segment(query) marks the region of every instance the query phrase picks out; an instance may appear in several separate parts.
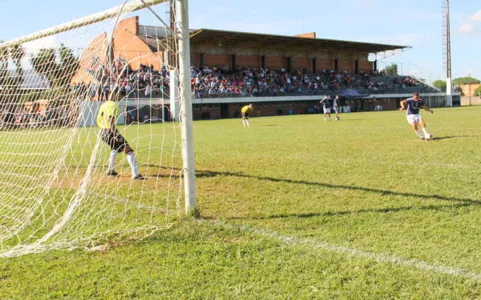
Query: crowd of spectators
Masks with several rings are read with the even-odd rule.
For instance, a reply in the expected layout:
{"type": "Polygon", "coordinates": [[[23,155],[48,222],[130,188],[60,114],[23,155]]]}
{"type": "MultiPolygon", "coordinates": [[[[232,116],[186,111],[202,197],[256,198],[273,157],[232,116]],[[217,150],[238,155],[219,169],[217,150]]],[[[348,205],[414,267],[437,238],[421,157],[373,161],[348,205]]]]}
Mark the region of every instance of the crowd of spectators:
{"type": "MultiPolygon", "coordinates": [[[[387,75],[377,71],[369,72],[362,71],[358,74],[351,74],[346,71],[325,69],[311,75],[304,69],[299,69],[293,72],[288,72],[284,69],[275,70],[268,68],[243,68],[239,67],[234,70],[230,66],[218,67],[199,67],[191,66],[191,82],[193,93],[196,98],[219,97],[230,97],[304,95],[316,95],[330,93],[337,93],[346,89],[354,89],[364,95],[394,92],[411,92],[415,90],[421,92],[437,92],[432,88],[410,76],[397,76],[387,75]]],[[[96,83],[88,84],[77,84],[73,86],[74,90],[82,95],[89,95],[90,99],[101,100],[108,99],[112,93],[119,93],[121,97],[143,98],[156,97],[168,97],[170,78],[169,71],[164,67],[157,71],[151,66],[140,65],[139,69],[135,70],[121,62],[116,62],[113,71],[103,69],[96,83]]]]}
{"type": "Polygon", "coordinates": [[[133,70],[130,66],[125,64],[121,61],[117,61],[112,70],[103,68],[100,70],[90,70],[90,72],[97,82],[88,84],[84,83],[78,83],[73,85],[73,90],[79,95],[88,95],[91,99],[100,100],[100,101],[108,99],[112,93],[118,93],[122,97],[139,97],[143,98],[158,97],[162,97],[169,89],[170,74],[166,67],[163,67],[159,70],[155,70],[153,66],[140,65],[139,69],[133,70]]]}
{"type": "Polygon", "coordinates": [[[410,88],[417,88],[421,91],[429,91],[430,87],[409,76],[389,76],[380,72],[361,72],[357,74],[351,74],[345,71],[322,70],[316,74],[310,74],[300,68],[291,74],[284,69],[276,70],[265,68],[240,68],[233,70],[228,67],[219,68],[213,67],[196,68],[192,67],[192,87],[196,98],[236,96],[278,96],[294,94],[301,94],[312,95],[338,92],[345,89],[354,89],[359,90],[360,94],[367,94],[391,92],[398,92],[410,88]]]}

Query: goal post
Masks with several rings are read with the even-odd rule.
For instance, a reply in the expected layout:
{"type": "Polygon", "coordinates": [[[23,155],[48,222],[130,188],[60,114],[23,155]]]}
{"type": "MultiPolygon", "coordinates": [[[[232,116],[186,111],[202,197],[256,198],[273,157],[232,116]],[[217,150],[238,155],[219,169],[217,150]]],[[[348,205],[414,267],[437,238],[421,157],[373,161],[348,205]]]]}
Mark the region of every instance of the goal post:
{"type": "Polygon", "coordinates": [[[11,257],[54,249],[94,249],[148,236],[154,232],[171,226],[184,214],[196,213],[195,177],[192,124],[192,97],[190,83],[190,59],[188,9],[188,0],[178,0],[171,8],[172,0],[122,0],[121,5],[105,11],[0,44],[0,257],[11,257]],[[117,102],[113,111],[107,114],[117,117],[115,128],[105,124],[102,104],[108,100],[117,102]],[[176,25],[173,31],[166,27],[159,12],[162,5],[167,12],[175,7],[176,25]],[[178,62],[170,62],[166,53],[179,58],[178,62]],[[139,180],[141,174],[147,180],[139,180]]]}
{"type": "Polygon", "coordinates": [[[195,213],[196,206],[195,183],[194,153],[193,144],[193,135],[192,122],[193,118],[192,111],[192,95],[190,79],[190,54],[189,31],[188,4],[188,0],[178,0],[177,5],[177,14],[179,22],[178,30],[179,38],[179,61],[181,101],[182,127],[182,146],[184,167],[185,199],[185,207],[187,213],[195,213]]]}

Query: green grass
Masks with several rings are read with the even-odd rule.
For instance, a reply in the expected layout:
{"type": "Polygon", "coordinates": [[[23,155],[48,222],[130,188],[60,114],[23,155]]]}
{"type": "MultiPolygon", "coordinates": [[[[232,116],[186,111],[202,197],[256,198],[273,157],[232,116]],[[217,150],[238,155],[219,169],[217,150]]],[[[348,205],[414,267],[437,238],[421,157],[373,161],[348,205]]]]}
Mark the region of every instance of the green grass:
{"type": "MultiPolygon", "coordinates": [[[[418,140],[400,112],[354,113],[341,115],[341,122],[324,122],[320,115],[251,118],[251,128],[243,128],[240,119],[194,122],[197,177],[197,197],[202,219],[181,219],[171,227],[143,240],[124,243],[101,252],[71,251],[55,251],[0,260],[0,298],[36,299],[43,298],[190,298],[367,299],[481,299],[481,245],[479,225],[481,221],[480,170],[481,107],[436,109],[434,115],[423,114],[436,141],[427,142],[418,140]],[[402,261],[396,264],[382,260],[389,255],[402,261]],[[455,274],[442,273],[442,267],[451,268],[455,274]]],[[[167,163],[147,153],[141,137],[135,144],[143,170],[154,174],[155,167],[167,163]]],[[[172,137],[167,137],[166,150],[176,148],[172,137]]],[[[125,134],[128,139],[140,132],[133,127],[125,134]]],[[[170,166],[178,166],[181,158],[176,154],[170,166]]],[[[143,186],[149,199],[153,186],[143,186]]],[[[163,129],[161,124],[148,130],[163,129]]]]}

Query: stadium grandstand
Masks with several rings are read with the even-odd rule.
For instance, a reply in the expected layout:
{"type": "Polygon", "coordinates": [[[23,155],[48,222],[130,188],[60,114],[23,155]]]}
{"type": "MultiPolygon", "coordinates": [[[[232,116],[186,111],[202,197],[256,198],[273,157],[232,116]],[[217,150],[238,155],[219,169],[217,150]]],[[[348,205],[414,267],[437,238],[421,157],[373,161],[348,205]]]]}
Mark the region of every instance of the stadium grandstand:
{"type": "MultiPolygon", "coordinates": [[[[214,119],[240,116],[240,107],[247,102],[256,104],[256,114],[265,116],[272,115],[315,113],[319,111],[318,102],[325,95],[341,95],[341,112],[398,109],[400,100],[420,91],[431,108],[445,105],[446,94],[410,76],[388,75],[378,70],[377,61],[369,61],[369,55],[389,51],[402,51],[411,47],[405,46],[322,39],[317,38],[315,33],[286,36],[205,29],[191,30],[191,72],[192,78],[194,119],[214,119]]],[[[72,87],[77,90],[89,90],[90,100],[105,100],[116,90],[126,99],[126,107],[130,107],[129,98],[142,98],[146,101],[157,101],[162,98],[164,109],[139,111],[128,116],[125,122],[139,122],[145,119],[166,119],[169,104],[170,76],[167,62],[176,58],[169,56],[169,39],[165,28],[139,25],[139,16],[120,21],[113,35],[113,46],[114,68],[106,67],[108,50],[99,51],[99,47],[105,47],[106,34],[98,36],[85,51],[81,59],[82,69],[72,80],[72,87]],[[92,53],[106,53],[105,57],[92,57],[92,53]],[[105,72],[98,72],[98,68],[105,68],[105,72]],[[92,78],[92,74],[97,74],[97,78],[92,78]]],[[[459,99],[455,98],[455,103],[459,103],[459,99]]]]}

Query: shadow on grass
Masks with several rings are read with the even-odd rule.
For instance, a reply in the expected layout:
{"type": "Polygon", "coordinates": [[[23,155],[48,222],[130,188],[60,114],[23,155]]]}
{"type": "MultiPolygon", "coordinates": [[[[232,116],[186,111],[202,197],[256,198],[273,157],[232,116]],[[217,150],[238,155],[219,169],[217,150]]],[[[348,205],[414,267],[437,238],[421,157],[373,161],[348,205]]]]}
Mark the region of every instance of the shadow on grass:
{"type": "MultiPolygon", "coordinates": [[[[365,187],[348,185],[342,185],[302,180],[296,180],[263,176],[258,176],[235,172],[223,172],[203,170],[196,170],[196,178],[231,177],[247,178],[251,179],[282,183],[305,185],[327,188],[338,190],[357,191],[372,193],[382,196],[394,196],[411,197],[426,200],[436,200],[450,202],[455,202],[449,205],[428,205],[419,207],[413,206],[364,209],[353,211],[340,211],[298,214],[283,214],[267,216],[251,217],[249,219],[264,219],[287,218],[291,217],[298,218],[306,218],[322,216],[339,216],[362,213],[379,213],[400,212],[414,209],[423,210],[441,210],[451,208],[458,208],[472,206],[481,206],[481,200],[478,200],[466,198],[450,197],[434,194],[421,194],[378,189],[365,187]]],[[[158,175],[149,175],[153,177],[169,177],[169,175],[156,174],[158,175]]],[[[229,219],[245,219],[245,217],[236,218],[235,216],[229,219]]],[[[173,168],[177,173],[181,169],[173,168]]],[[[161,168],[165,170],[170,168],[161,168]]]]}
{"type": "Polygon", "coordinates": [[[331,184],[319,182],[315,182],[300,180],[283,179],[270,177],[257,176],[240,173],[228,172],[198,171],[196,177],[201,178],[222,176],[229,177],[252,178],[252,179],[293,184],[308,185],[313,186],[330,188],[340,190],[351,190],[374,193],[383,196],[398,196],[411,197],[426,200],[428,199],[454,202],[453,204],[447,205],[429,205],[417,207],[415,206],[393,207],[364,209],[351,211],[338,211],[310,213],[290,214],[282,214],[266,216],[238,217],[231,217],[228,219],[249,219],[254,220],[271,219],[294,218],[303,218],[339,216],[367,213],[391,213],[407,211],[414,209],[421,210],[438,210],[467,207],[481,205],[481,201],[472,199],[452,197],[448,197],[435,194],[431,195],[400,192],[378,189],[355,186],[331,184]]]}
{"type": "Polygon", "coordinates": [[[396,196],[411,197],[421,199],[430,199],[444,201],[458,202],[473,205],[481,205],[481,200],[477,200],[465,198],[450,197],[434,194],[429,195],[427,194],[422,194],[403,192],[356,186],[348,185],[342,185],[326,183],[301,180],[295,180],[279,178],[259,176],[233,172],[226,172],[204,171],[199,170],[196,174],[196,177],[200,178],[221,176],[230,177],[250,178],[258,180],[263,180],[273,182],[280,182],[284,183],[305,185],[330,188],[339,190],[358,191],[373,193],[378,194],[381,196],[396,196]]]}
{"type": "MultiPolygon", "coordinates": [[[[413,209],[420,210],[434,210],[441,211],[445,209],[468,207],[473,204],[467,203],[458,203],[460,204],[446,205],[431,205],[416,207],[417,206],[394,207],[380,208],[364,209],[348,211],[331,211],[315,213],[286,214],[282,214],[266,216],[257,216],[249,217],[249,219],[254,220],[272,219],[295,218],[304,219],[302,218],[325,217],[330,217],[351,215],[355,214],[370,213],[394,213],[413,210],[413,209]]],[[[229,219],[235,220],[239,220],[246,219],[246,217],[230,217],[229,219]]]]}
{"type": "Polygon", "coordinates": [[[434,140],[443,140],[452,139],[463,138],[467,138],[478,137],[474,135],[465,135],[463,136],[447,136],[435,137],[434,140]]]}

